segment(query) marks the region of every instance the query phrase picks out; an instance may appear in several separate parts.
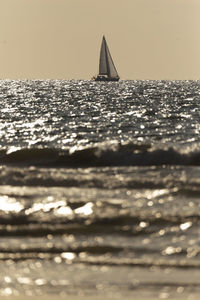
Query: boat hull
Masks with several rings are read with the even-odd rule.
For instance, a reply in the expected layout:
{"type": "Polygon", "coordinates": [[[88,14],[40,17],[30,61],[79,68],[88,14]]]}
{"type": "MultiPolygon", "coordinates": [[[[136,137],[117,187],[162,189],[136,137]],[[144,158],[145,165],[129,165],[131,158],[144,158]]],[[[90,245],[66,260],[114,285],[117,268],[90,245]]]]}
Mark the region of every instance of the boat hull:
{"type": "Polygon", "coordinates": [[[93,79],[96,81],[101,81],[105,82],[106,80],[106,82],[111,81],[113,82],[114,80],[115,82],[119,81],[119,78],[115,78],[103,77],[98,76],[93,79]]]}

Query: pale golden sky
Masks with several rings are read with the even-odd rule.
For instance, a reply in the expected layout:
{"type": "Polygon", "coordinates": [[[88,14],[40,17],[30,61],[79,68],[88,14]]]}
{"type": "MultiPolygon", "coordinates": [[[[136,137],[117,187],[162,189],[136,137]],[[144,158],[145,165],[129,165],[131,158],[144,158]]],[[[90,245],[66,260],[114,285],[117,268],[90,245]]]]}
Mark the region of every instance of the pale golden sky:
{"type": "Polygon", "coordinates": [[[105,35],[118,72],[122,79],[200,79],[200,0],[0,0],[0,79],[84,79],[89,79],[98,72],[99,53],[102,35],[105,35]]]}

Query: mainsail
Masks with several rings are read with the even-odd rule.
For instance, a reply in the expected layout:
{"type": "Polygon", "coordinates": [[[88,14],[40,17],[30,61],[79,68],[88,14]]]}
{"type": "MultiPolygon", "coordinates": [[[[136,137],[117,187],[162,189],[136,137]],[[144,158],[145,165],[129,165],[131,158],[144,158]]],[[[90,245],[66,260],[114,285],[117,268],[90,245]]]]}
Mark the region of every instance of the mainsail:
{"type": "Polygon", "coordinates": [[[107,45],[107,43],[104,36],[102,41],[100,54],[99,71],[99,75],[107,75],[109,79],[110,78],[114,78],[119,79],[119,76],[116,69],[110,53],[109,49],[107,45]]]}

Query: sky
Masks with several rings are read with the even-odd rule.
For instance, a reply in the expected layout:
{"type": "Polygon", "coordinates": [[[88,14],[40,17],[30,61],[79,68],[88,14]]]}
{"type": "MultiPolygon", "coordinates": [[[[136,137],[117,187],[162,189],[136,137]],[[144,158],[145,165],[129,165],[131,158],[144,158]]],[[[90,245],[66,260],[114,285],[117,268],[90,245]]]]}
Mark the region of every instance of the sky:
{"type": "Polygon", "coordinates": [[[200,79],[200,0],[0,0],[0,79],[89,79],[98,73],[99,55],[102,36],[105,35],[110,51],[121,79],[200,79]]]}

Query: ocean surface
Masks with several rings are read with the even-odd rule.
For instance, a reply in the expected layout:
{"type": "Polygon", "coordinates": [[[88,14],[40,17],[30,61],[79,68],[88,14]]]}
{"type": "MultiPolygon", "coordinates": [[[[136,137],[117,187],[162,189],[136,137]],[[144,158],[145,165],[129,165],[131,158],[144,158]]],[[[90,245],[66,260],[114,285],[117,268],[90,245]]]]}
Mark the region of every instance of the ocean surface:
{"type": "Polygon", "coordinates": [[[182,299],[196,299],[200,293],[200,81],[131,81],[109,82],[46,80],[19,81],[1,80],[0,85],[0,263],[0,295],[28,295],[38,296],[46,294],[64,296],[76,295],[89,296],[98,295],[119,299],[123,297],[133,297],[161,299],[170,299],[174,297],[182,299]]]}

